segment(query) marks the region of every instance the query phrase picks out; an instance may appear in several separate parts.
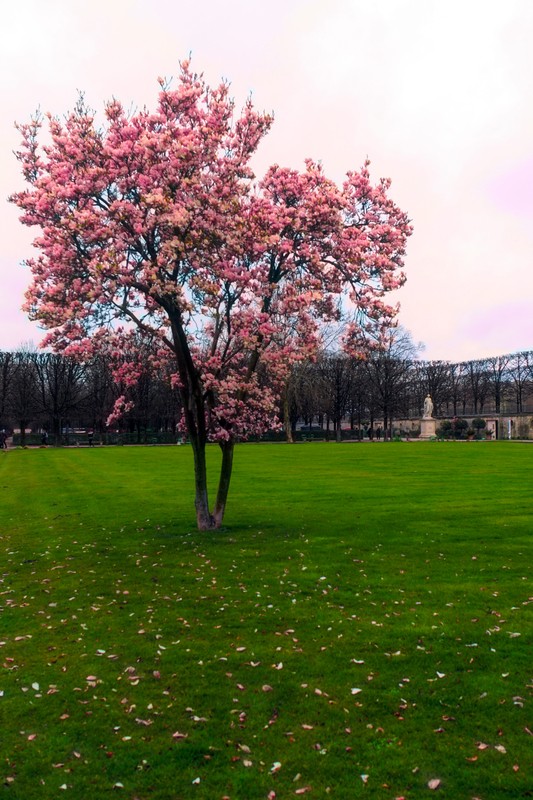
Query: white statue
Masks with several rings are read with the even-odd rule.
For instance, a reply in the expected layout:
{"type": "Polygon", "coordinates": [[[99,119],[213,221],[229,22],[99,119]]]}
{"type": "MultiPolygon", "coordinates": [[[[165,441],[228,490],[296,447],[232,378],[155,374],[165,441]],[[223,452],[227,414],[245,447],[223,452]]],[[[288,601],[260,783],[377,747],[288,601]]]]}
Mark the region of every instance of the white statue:
{"type": "Polygon", "coordinates": [[[433,408],[434,408],[432,400],[430,395],[428,394],[424,401],[423,414],[423,418],[432,418],[433,408]]]}

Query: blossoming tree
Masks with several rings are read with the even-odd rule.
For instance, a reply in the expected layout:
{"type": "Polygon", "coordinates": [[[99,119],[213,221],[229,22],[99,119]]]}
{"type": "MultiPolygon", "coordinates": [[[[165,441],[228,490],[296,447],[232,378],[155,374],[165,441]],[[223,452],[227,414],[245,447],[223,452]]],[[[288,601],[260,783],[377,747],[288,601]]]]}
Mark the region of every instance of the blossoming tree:
{"type": "MultiPolygon", "coordinates": [[[[383,302],[385,294],[404,283],[403,258],[410,227],[406,215],[389,199],[386,179],[372,186],[367,163],[359,172],[349,172],[341,188],[326,178],[320,165],[307,161],[303,172],[272,166],[261,182],[256,182],[249,162],[273,118],[255,111],[250,101],[237,116],[225,82],[213,90],[184,62],[175,88],[161,81],[157,110],[127,113],[116,99],[106,104],[105,121],[100,127],[82,98],[65,120],[48,116],[48,132],[43,132],[41,116],[19,127],[23,140],[18,156],[28,187],[10,198],[22,211],[22,224],[38,227],[37,256],[27,261],[34,279],[27,293],[26,311],[48,331],[42,344],[81,358],[104,353],[122,386],[134,385],[139,373],[138,346],[149,352],[154,369],[167,369],[182,398],[184,426],[194,453],[197,523],[202,530],[220,527],[226,507],[235,441],[264,432],[275,424],[278,392],[294,363],[315,353],[320,322],[338,319],[343,301],[353,310],[352,321],[346,326],[345,345],[355,347],[361,327],[389,325],[397,309],[383,302]],[[206,475],[206,443],[218,441],[222,452],[219,486],[213,508],[209,503],[206,475]]],[[[114,413],[117,417],[129,404],[126,393],[117,402],[114,413]]]]}

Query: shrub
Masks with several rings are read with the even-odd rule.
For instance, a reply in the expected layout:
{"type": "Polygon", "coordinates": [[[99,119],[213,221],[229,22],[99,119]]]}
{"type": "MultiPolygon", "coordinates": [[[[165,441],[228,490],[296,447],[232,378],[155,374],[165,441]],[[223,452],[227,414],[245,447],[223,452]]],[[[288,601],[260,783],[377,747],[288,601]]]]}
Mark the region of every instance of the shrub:
{"type": "Polygon", "coordinates": [[[454,418],[452,421],[452,429],[454,438],[459,439],[465,438],[465,435],[467,435],[468,425],[467,421],[461,418],[454,418]]]}
{"type": "Polygon", "coordinates": [[[452,437],[453,433],[452,423],[448,420],[444,420],[436,430],[436,435],[440,438],[448,439],[452,437]]]}

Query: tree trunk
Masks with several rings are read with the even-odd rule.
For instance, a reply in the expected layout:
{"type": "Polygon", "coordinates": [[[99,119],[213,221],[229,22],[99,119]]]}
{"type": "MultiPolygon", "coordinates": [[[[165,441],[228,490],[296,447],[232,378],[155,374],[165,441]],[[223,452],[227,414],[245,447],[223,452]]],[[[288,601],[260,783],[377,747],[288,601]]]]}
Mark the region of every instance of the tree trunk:
{"type": "MultiPolygon", "coordinates": [[[[54,438],[54,442],[56,446],[63,444],[61,429],[62,431],[61,421],[58,417],[54,416],[52,420],[52,430],[54,438]]],[[[67,435],[67,442],[68,440],[68,433],[67,435]]]]}
{"type": "MultiPolygon", "coordinates": [[[[179,390],[187,430],[193,451],[195,476],[195,504],[198,529],[202,531],[212,530],[220,528],[223,520],[232,473],[234,446],[234,441],[221,442],[222,460],[217,495],[213,514],[210,512],[208,494],[206,456],[207,433],[206,422],[206,410],[212,410],[210,404],[212,400],[206,393],[190,352],[180,310],[177,306],[169,305],[168,311],[172,326],[172,332],[176,358],[181,384],[179,390]]],[[[259,351],[255,351],[249,363],[249,371],[251,377],[259,359],[259,351]]],[[[247,399],[244,393],[241,400],[247,399]]]]}
{"type": "Polygon", "coordinates": [[[283,399],[283,407],[284,425],[287,443],[294,443],[294,440],[292,428],[292,424],[290,416],[290,412],[288,394],[286,390],[283,399]]]}
{"type": "Polygon", "coordinates": [[[207,480],[206,447],[207,442],[191,437],[191,442],[194,458],[195,480],[195,504],[198,529],[202,531],[219,529],[221,527],[225,511],[232,473],[234,446],[234,441],[220,443],[222,454],[219,482],[214,512],[210,513],[207,480]]]}
{"type": "Polygon", "coordinates": [[[223,520],[231,479],[233,463],[234,445],[233,441],[221,442],[220,445],[222,452],[222,460],[218,488],[213,517],[216,528],[220,528],[223,520]]]}
{"type": "Polygon", "coordinates": [[[206,461],[206,445],[205,441],[201,441],[196,437],[191,436],[190,438],[194,459],[195,485],[195,505],[198,529],[203,531],[210,530],[215,528],[215,521],[209,510],[206,461]]]}

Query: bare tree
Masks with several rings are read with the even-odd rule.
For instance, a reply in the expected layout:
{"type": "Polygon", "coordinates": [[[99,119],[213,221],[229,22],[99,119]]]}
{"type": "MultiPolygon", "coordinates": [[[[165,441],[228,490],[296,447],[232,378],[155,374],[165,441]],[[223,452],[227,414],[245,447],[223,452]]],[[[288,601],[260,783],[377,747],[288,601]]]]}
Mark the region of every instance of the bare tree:
{"type": "Polygon", "coordinates": [[[31,423],[35,421],[37,416],[39,407],[37,394],[36,371],[36,363],[37,355],[34,348],[24,346],[14,354],[14,373],[11,387],[9,407],[11,416],[16,422],[20,430],[20,442],[23,447],[26,443],[26,432],[31,423]]]}
{"type": "Polygon", "coordinates": [[[514,396],[516,412],[520,413],[524,411],[524,403],[526,395],[531,393],[533,353],[526,351],[514,354],[510,357],[509,372],[510,382],[514,396]]]}
{"type": "Polygon", "coordinates": [[[13,388],[13,384],[16,371],[16,363],[14,355],[9,352],[0,352],[0,428],[4,428],[8,427],[8,415],[10,408],[10,404],[13,388]]]}
{"type": "Polygon", "coordinates": [[[86,364],[84,375],[84,400],[82,404],[83,414],[86,423],[102,439],[106,433],[106,422],[113,408],[116,397],[116,386],[108,364],[101,356],[97,356],[86,364]]]}
{"type": "Polygon", "coordinates": [[[500,413],[503,400],[508,392],[509,380],[509,366],[511,362],[511,355],[504,355],[488,358],[486,359],[486,363],[488,383],[488,391],[492,399],[495,413],[500,413]]]}
{"type": "Polygon", "coordinates": [[[350,426],[351,430],[356,430],[358,438],[362,440],[364,433],[363,428],[366,421],[373,419],[374,404],[373,399],[372,387],[368,379],[367,372],[361,360],[354,360],[352,363],[352,376],[351,389],[348,401],[348,411],[350,418],[350,426]]]}
{"type": "Polygon", "coordinates": [[[465,380],[465,386],[468,400],[471,412],[475,414],[482,413],[484,408],[486,398],[490,388],[489,367],[487,361],[483,359],[479,359],[469,361],[464,364],[465,380]]]}
{"type": "Polygon", "coordinates": [[[68,430],[72,417],[79,413],[85,401],[85,390],[84,381],[85,365],[73,359],[54,353],[41,353],[35,359],[35,367],[37,383],[37,393],[41,418],[46,424],[50,423],[55,442],[62,442],[62,427],[66,426],[66,436],[68,441],[68,430]]]}
{"type": "Polygon", "coordinates": [[[354,377],[353,362],[346,354],[338,353],[322,353],[317,361],[316,371],[320,378],[328,421],[332,420],[336,439],[339,443],[342,437],[341,430],[342,420],[347,413],[354,377]]]}
{"type": "Polygon", "coordinates": [[[444,407],[448,404],[451,392],[450,362],[437,360],[435,361],[417,361],[413,366],[414,377],[413,384],[413,405],[417,416],[422,416],[423,410],[424,398],[429,394],[433,400],[435,416],[440,416],[444,407]]]}
{"type": "Polygon", "coordinates": [[[384,432],[392,436],[392,422],[395,417],[408,415],[409,407],[409,398],[414,362],[421,346],[414,343],[410,333],[401,327],[393,327],[389,329],[386,340],[373,349],[369,348],[369,354],[362,362],[366,372],[371,393],[383,418],[384,432]]]}

